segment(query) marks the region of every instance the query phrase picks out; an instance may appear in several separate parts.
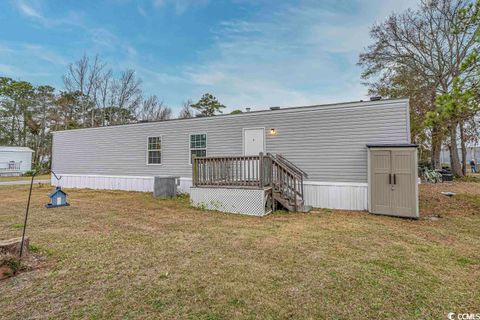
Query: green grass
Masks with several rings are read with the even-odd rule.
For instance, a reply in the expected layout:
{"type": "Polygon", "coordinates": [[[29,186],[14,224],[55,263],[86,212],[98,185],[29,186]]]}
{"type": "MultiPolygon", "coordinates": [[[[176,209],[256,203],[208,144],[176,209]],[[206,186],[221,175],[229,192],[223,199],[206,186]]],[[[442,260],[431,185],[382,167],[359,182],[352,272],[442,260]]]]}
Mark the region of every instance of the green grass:
{"type": "MultiPolygon", "coordinates": [[[[52,209],[44,208],[51,187],[35,185],[27,229],[31,254],[41,260],[32,269],[0,282],[0,319],[40,318],[45,319],[296,319],[392,319],[445,319],[448,312],[477,312],[480,299],[480,214],[478,210],[480,184],[472,183],[421,185],[421,219],[416,221],[354,212],[330,210],[315,210],[309,214],[280,213],[261,218],[204,211],[188,207],[188,197],[172,200],[157,200],[147,193],[81,190],[67,190],[71,206],[52,209]],[[451,198],[441,195],[440,191],[452,191],[458,194],[451,198]],[[434,213],[441,217],[437,222],[426,218],[434,213]]],[[[22,223],[28,186],[0,187],[0,233],[2,238],[19,237],[22,230],[11,226],[22,223]]]]}
{"type": "MultiPolygon", "coordinates": [[[[31,176],[0,176],[0,182],[13,181],[21,181],[26,180],[30,181],[31,180],[31,176]]],[[[46,175],[41,175],[35,176],[34,180],[50,180],[50,175],[48,174],[44,174],[46,175]]]]}

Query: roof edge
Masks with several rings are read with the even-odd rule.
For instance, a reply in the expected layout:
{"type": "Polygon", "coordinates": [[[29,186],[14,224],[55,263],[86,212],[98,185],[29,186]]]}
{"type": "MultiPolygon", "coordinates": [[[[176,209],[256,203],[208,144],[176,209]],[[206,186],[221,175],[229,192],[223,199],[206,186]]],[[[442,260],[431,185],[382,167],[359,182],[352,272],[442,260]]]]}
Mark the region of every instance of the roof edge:
{"type": "Polygon", "coordinates": [[[391,104],[404,102],[408,103],[410,98],[406,97],[404,98],[397,98],[385,99],[374,101],[366,100],[354,101],[337,103],[323,104],[302,106],[288,107],[272,110],[268,109],[255,111],[245,112],[237,114],[224,114],[216,115],[213,117],[197,117],[181,119],[177,118],[173,119],[153,121],[149,122],[141,122],[98,127],[82,128],[71,129],[67,130],[54,131],[50,132],[53,134],[61,132],[69,132],[81,130],[92,130],[126,126],[137,126],[155,123],[162,123],[174,121],[192,121],[209,120],[222,117],[239,117],[259,114],[272,113],[284,113],[315,109],[316,108],[332,108],[336,107],[341,108],[356,107],[368,105],[374,106],[379,105],[391,104]]]}
{"type": "Polygon", "coordinates": [[[34,153],[35,151],[28,147],[9,146],[8,146],[0,146],[0,152],[29,152],[34,153]]]}

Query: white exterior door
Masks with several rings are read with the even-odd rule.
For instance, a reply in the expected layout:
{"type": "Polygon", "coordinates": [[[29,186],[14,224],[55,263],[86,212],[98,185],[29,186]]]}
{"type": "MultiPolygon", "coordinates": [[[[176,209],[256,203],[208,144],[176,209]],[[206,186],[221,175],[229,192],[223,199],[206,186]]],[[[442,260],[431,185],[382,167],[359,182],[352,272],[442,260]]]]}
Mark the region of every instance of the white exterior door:
{"type": "Polygon", "coordinates": [[[253,129],[244,129],[244,155],[248,156],[253,155],[257,155],[261,152],[265,152],[264,148],[264,144],[265,132],[263,128],[257,128],[253,129]]]}

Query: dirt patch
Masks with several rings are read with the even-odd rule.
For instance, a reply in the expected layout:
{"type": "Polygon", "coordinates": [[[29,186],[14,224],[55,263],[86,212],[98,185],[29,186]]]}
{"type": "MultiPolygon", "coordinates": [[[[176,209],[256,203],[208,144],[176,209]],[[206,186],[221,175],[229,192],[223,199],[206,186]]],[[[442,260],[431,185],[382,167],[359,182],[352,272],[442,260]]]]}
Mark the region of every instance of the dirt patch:
{"type": "Polygon", "coordinates": [[[16,272],[18,268],[18,258],[15,256],[7,254],[0,254],[0,280],[2,280],[14,275],[16,272]]]}

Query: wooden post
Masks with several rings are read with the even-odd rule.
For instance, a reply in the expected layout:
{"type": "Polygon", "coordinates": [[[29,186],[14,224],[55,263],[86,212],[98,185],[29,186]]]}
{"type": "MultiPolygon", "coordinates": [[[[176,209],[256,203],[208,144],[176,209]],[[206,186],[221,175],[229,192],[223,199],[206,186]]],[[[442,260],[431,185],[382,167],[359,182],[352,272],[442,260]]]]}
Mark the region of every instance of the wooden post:
{"type": "Polygon", "coordinates": [[[195,155],[192,155],[192,184],[195,188],[197,182],[196,173],[196,162],[195,155]]]}
{"type": "Polygon", "coordinates": [[[259,187],[262,188],[264,187],[264,167],[263,158],[263,154],[261,151],[259,154],[258,175],[259,181],[259,187]]]}
{"type": "Polygon", "coordinates": [[[301,191],[301,196],[303,200],[304,195],[304,191],[303,180],[303,176],[300,176],[300,185],[301,183],[300,187],[301,191]]]}
{"type": "Polygon", "coordinates": [[[274,175],[273,170],[273,160],[270,156],[269,158],[269,165],[270,169],[269,167],[270,173],[270,188],[271,186],[273,191],[273,173],[274,175]]]}
{"type": "Polygon", "coordinates": [[[251,185],[251,176],[252,166],[250,162],[250,157],[247,156],[246,160],[246,164],[248,171],[247,175],[246,182],[247,185],[251,185]]]}
{"type": "Polygon", "coordinates": [[[294,187],[293,191],[294,205],[294,209],[296,213],[298,211],[297,204],[297,196],[295,190],[296,192],[296,179],[297,178],[293,177],[293,185],[294,187]]]}

